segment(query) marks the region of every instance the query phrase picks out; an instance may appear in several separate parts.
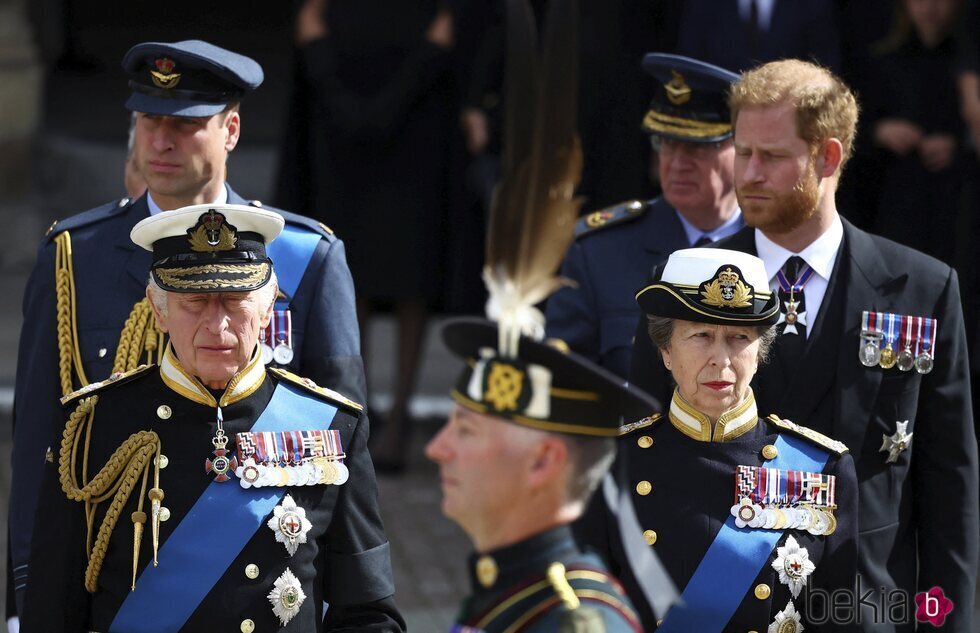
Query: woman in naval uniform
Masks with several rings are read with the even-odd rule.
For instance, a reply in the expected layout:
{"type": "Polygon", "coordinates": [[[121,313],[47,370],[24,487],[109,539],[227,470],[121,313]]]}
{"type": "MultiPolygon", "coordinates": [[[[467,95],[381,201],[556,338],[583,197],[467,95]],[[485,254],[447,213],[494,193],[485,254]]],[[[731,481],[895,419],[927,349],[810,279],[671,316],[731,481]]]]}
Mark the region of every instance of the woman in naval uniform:
{"type": "Polygon", "coordinates": [[[774,415],[760,419],[750,382],[767,355],[779,314],[778,298],[771,292],[762,261],[748,254],[720,249],[685,249],[671,255],[659,278],[636,295],[649,321],[649,333],[676,385],[666,417],[626,436],[620,448],[616,482],[631,497],[636,519],[609,511],[601,494],[581,526],[586,542],[603,551],[634,602],[647,631],[766,631],[776,633],[842,629],[831,617],[830,591],[853,588],[856,562],[856,486],[853,462],[845,445],[774,415]],[[635,546],[654,548],[682,595],[682,601],[657,620],[637,579],[643,557],[635,546]]]}

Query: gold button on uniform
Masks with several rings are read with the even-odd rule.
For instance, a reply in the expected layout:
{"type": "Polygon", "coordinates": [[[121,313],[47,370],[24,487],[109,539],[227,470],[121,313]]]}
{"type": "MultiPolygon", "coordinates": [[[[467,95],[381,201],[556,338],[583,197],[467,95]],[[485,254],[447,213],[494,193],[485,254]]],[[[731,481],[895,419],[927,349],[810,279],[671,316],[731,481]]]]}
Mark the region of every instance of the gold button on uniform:
{"type": "Polygon", "coordinates": [[[246,577],[253,580],[257,578],[260,572],[259,567],[255,564],[248,564],[245,569],[245,573],[246,577]]]}
{"type": "Polygon", "coordinates": [[[170,407],[166,405],[160,405],[157,409],[157,414],[160,419],[166,420],[170,418],[172,414],[172,411],[170,407]]]}
{"type": "Polygon", "coordinates": [[[645,449],[651,447],[653,444],[653,438],[647,435],[644,435],[638,438],[637,443],[639,447],[645,449]]]}
{"type": "Polygon", "coordinates": [[[166,507],[161,507],[159,512],[159,516],[160,520],[164,522],[168,521],[171,516],[170,510],[166,507]]]}
{"type": "Polygon", "coordinates": [[[657,533],[653,530],[647,530],[643,531],[643,536],[647,544],[652,546],[656,543],[657,539],[657,533]]]}
{"type": "Polygon", "coordinates": [[[636,491],[639,495],[644,496],[648,495],[652,489],[652,484],[648,481],[644,480],[639,482],[636,486],[636,491]]]}
{"type": "Polygon", "coordinates": [[[763,447],[762,451],[762,455],[765,459],[769,460],[773,459],[778,456],[778,449],[773,445],[770,444],[763,447]]]}
{"type": "Polygon", "coordinates": [[[246,619],[241,622],[240,629],[242,633],[253,633],[255,629],[255,623],[250,619],[246,619]]]}
{"type": "Polygon", "coordinates": [[[169,458],[165,455],[161,454],[158,459],[156,457],[155,459],[158,463],[160,469],[166,469],[169,463],[169,458]]]}
{"type": "Polygon", "coordinates": [[[760,600],[764,600],[768,599],[771,594],[771,590],[769,586],[764,583],[760,583],[755,587],[754,592],[756,598],[760,600]]]}

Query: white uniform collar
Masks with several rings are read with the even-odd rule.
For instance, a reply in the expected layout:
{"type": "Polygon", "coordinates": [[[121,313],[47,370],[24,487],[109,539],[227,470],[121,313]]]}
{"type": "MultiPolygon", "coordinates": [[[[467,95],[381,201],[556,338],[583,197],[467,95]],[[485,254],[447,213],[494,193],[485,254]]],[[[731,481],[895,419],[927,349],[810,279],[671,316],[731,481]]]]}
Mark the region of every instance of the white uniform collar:
{"type": "Polygon", "coordinates": [[[248,364],[232,378],[218,402],[214,396],[199,380],[184,369],[175,355],[169,342],[161,364],[161,378],[167,386],[180,395],[199,404],[211,407],[224,407],[244,399],[260,387],[266,377],[266,369],[261,360],[261,354],[256,350],[248,364]]]}

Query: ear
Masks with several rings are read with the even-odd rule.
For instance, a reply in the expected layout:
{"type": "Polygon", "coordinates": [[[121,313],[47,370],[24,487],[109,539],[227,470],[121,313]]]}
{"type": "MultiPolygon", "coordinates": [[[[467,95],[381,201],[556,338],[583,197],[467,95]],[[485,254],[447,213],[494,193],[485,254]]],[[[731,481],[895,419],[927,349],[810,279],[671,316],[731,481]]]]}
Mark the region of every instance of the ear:
{"type": "Polygon", "coordinates": [[[569,459],[568,448],[564,441],[556,437],[549,436],[542,439],[533,450],[530,460],[530,467],[528,475],[528,483],[533,488],[540,488],[559,478],[569,459]]]}
{"type": "Polygon", "coordinates": [[[146,288],[145,295],[152,310],[158,326],[162,332],[167,333],[169,332],[169,327],[167,321],[167,316],[161,313],[158,308],[151,295],[149,287],[146,288]]]}
{"type": "Polygon", "coordinates": [[[227,134],[224,146],[227,152],[231,152],[237,145],[240,135],[241,124],[239,111],[235,110],[227,113],[223,125],[227,134]]]}
{"type": "Polygon", "coordinates": [[[272,295],[272,299],[269,303],[264,312],[260,317],[260,325],[263,329],[267,327],[271,321],[274,312],[275,300],[278,295],[278,284],[272,284],[276,287],[272,295]]]}
{"type": "Polygon", "coordinates": [[[830,138],[824,142],[817,156],[816,173],[821,178],[829,178],[833,176],[837,173],[843,159],[843,147],[841,142],[836,138],[830,138]]]}
{"type": "Polygon", "coordinates": [[[670,357],[670,353],[669,349],[665,348],[661,348],[658,350],[660,354],[665,367],[669,370],[671,366],[670,357]]]}

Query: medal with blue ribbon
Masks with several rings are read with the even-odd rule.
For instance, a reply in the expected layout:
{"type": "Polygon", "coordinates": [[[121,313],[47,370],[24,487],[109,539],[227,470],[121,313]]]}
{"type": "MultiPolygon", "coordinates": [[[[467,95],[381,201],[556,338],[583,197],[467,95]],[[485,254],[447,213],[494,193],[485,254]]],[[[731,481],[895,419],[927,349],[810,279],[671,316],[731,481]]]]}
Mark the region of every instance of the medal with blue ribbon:
{"type": "Polygon", "coordinates": [[[781,313],[777,324],[785,324],[781,334],[800,334],[796,325],[807,327],[806,311],[799,311],[800,303],[795,295],[802,293],[805,286],[813,276],[815,272],[808,264],[804,264],[803,268],[799,271],[796,282],[791,283],[782,270],[777,271],[776,278],[782,292],[788,294],[788,301],[783,302],[784,309],[781,313]]]}

